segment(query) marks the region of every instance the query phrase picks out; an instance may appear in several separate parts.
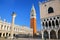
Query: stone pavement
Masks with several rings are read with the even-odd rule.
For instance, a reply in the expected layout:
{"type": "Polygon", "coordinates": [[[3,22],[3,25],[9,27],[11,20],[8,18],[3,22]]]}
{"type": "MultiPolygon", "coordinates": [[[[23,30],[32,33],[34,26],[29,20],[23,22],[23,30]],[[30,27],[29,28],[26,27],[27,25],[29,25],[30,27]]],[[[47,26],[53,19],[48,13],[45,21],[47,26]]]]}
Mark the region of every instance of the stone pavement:
{"type": "MultiPolygon", "coordinates": [[[[16,38],[12,39],[6,38],[8,39],[2,38],[0,38],[0,40],[45,40],[46,39],[44,39],[40,39],[32,38],[16,38]]],[[[60,40],[60,39],[47,39],[46,40],[51,40],[60,40]]]]}

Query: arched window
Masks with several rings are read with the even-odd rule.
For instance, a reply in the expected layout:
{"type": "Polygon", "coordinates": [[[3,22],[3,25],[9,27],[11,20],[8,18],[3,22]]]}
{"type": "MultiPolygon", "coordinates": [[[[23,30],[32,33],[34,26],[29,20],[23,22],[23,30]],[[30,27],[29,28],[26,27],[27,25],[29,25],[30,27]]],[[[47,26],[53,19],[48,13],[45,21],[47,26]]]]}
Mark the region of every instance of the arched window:
{"type": "Polygon", "coordinates": [[[48,27],[48,23],[46,21],[46,27],[48,27]]]}
{"type": "Polygon", "coordinates": [[[45,30],[44,33],[44,38],[49,38],[48,32],[45,30]]]}
{"type": "Polygon", "coordinates": [[[44,22],[43,21],[42,26],[44,26],[44,22]]]}
{"type": "Polygon", "coordinates": [[[49,7],[48,9],[48,13],[53,13],[54,11],[52,7],[49,7]]]}
{"type": "Polygon", "coordinates": [[[56,20],[56,26],[59,26],[58,20],[56,20]]]}
{"type": "Polygon", "coordinates": [[[56,39],[56,32],[53,30],[51,30],[50,33],[50,38],[52,39],[56,39]]]}
{"type": "Polygon", "coordinates": [[[53,20],[52,22],[52,26],[55,27],[55,24],[53,20]]]}
{"type": "Polygon", "coordinates": [[[51,22],[49,20],[49,27],[51,27],[51,22]]]}

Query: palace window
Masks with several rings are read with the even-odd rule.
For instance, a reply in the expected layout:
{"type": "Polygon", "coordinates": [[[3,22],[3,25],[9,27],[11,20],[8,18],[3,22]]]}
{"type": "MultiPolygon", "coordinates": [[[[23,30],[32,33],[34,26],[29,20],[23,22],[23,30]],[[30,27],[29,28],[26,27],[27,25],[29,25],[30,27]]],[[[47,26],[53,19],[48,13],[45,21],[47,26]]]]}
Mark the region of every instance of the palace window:
{"type": "Polygon", "coordinates": [[[52,7],[50,7],[49,6],[48,11],[49,14],[54,12],[54,11],[52,7]]]}

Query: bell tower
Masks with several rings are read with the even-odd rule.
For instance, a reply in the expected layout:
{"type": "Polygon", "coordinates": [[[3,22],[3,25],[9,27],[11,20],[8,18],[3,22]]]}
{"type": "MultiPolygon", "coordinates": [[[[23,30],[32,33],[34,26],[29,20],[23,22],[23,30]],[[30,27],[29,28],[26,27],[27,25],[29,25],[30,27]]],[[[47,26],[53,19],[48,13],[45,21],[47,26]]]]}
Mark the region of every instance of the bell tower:
{"type": "Polygon", "coordinates": [[[34,29],[33,30],[33,37],[36,33],[36,12],[33,4],[32,7],[30,15],[30,28],[34,29]]]}

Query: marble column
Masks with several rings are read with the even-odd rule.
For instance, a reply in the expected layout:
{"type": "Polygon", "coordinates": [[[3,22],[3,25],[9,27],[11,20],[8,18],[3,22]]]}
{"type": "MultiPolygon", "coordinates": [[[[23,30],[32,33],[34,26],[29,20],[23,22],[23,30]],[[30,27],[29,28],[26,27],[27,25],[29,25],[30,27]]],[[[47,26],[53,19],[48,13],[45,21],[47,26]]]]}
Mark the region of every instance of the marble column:
{"type": "Polygon", "coordinates": [[[9,32],[7,36],[9,37],[9,32]]]}
{"type": "Polygon", "coordinates": [[[1,36],[2,38],[3,36],[3,32],[1,36]]]}
{"type": "Polygon", "coordinates": [[[6,38],[6,34],[5,32],[5,36],[6,38]]]}
{"type": "Polygon", "coordinates": [[[47,21],[48,27],[49,30],[49,21],[47,21]]]}
{"type": "Polygon", "coordinates": [[[16,15],[13,11],[12,18],[11,29],[11,38],[13,38],[14,30],[14,23],[16,15]]]}
{"type": "Polygon", "coordinates": [[[55,25],[55,29],[57,27],[56,24],[56,20],[54,20],[55,25]]]}
{"type": "Polygon", "coordinates": [[[49,34],[49,40],[50,38],[50,31],[48,32],[49,34]]]}
{"type": "Polygon", "coordinates": [[[56,36],[58,40],[58,31],[56,31],[56,36]]]}
{"type": "Polygon", "coordinates": [[[43,31],[42,33],[42,40],[44,38],[43,31]]]}

